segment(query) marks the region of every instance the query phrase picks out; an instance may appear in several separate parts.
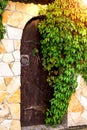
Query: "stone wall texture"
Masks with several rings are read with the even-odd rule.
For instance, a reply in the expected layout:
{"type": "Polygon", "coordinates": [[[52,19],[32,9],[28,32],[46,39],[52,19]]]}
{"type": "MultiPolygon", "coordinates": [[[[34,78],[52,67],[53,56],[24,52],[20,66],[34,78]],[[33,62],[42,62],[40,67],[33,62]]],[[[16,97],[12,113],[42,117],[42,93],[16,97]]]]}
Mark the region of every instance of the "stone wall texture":
{"type": "MultiPolygon", "coordinates": [[[[7,6],[4,11],[2,16],[3,18],[2,20],[4,25],[6,28],[6,34],[4,35],[4,39],[0,41],[0,130],[21,130],[20,113],[20,102],[21,104],[20,95],[20,85],[21,87],[20,76],[21,69],[20,60],[20,49],[22,33],[24,27],[27,22],[28,21],[33,17],[38,15],[40,7],[42,7],[41,5],[36,5],[32,3],[30,4],[26,4],[17,2],[13,2],[9,1],[7,6]]],[[[67,117],[68,115],[67,123],[67,127],[70,126],[87,125],[87,86],[83,79],[82,79],[81,75],[79,75],[77,80],[78,84],[78,86],[75,93],[72,96],[69,105],[68,112],[67,117]]],[[[43,9],[44,8],[47,6],[45,5],[43,5],[43,9]]]]}

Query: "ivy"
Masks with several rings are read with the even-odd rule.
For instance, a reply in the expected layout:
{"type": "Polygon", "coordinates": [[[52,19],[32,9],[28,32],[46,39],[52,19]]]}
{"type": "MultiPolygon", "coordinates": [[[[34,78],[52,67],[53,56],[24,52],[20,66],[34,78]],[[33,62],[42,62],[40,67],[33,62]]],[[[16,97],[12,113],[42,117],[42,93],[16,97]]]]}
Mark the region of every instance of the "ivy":
{"type": "Polygon", "coordinates": [[[48,71],[47,83],[48,82],[50,87],[53,87],[54,90],[53,99],[50,100],[51,107],[47,110],[46,115],[46,124],[51,125],[61,124],[63,118],[67,112],[68,106],[72,93],[74,93],[77,86],[77,82],[76,82],[78,74],[81,74],[82,76],[85,80],[87,82],[87,32],[87,12],[86,7],[82,2],[81,0],[55,0],[55,2],[51,4],[48,5],[46,13],[46,19],[43,20],[39,25],[39,30],[42,38],[41,40],[41,44],[42,62],[44,69],[48,71]]]}
{"type": "Polygon", "coordinates": [[[9,0],[1,0],[0,3],[0,40],[4,37],[5,29],[5,28],[2,23],[2,15],[3,11],[7,4],[7,1],[9,0]]]}

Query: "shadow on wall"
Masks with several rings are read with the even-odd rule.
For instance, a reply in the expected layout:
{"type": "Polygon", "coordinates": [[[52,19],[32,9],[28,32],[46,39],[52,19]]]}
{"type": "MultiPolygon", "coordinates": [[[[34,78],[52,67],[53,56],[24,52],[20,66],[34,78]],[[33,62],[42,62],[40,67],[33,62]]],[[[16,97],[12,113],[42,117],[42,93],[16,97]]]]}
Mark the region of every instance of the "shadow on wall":
{"type": "Polygon", "coordinates": [[[48,4],[54,2],[54,0],[12,0],[10,1],[17,2],[29,3],[42,4],[48,4]]]}

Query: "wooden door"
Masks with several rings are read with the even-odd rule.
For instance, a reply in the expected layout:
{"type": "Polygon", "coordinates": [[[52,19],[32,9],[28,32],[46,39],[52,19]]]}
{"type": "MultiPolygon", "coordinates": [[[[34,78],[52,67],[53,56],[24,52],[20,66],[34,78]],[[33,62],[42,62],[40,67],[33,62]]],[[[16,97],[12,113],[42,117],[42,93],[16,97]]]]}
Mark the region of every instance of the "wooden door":
{"type": "Polygon", "coordinates": [[[41,20],[44,19],[44,16],[39,16],[30,20],[26,25],[23,31],[23,33],[21,43],[21,125],[24,126],[28,126],[35,125],[44,124],[45,116],[46,109],[49,107],[49,99],[53,98],[52,97],[52,92],[53,92],[52,88],[48,86],[47,81],[46,83],[47,72],[43,69],[41,61],[40,44],[40,40],[41,38],[38,29],[38,25],[41,20]]]}

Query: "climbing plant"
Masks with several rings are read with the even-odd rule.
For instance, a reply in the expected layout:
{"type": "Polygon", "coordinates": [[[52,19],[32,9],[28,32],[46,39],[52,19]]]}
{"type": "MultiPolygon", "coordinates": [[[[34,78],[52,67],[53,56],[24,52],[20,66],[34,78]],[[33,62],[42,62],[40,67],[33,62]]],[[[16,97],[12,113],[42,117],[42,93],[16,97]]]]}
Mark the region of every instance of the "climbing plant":
{"type": "Polygon", "coordinates": [[[73,93],[74,93],[77,86],[77,82],[76,82],[78,74],[81,74],[83,78],[87,81],[87,11],[86,7],[82,2],[82,0],[55,0],[55,2],[53,3],[48,5],[46,13],[46,19],[43,20],[39,25],[39,30],[42,38],[41,40],[41,44],[42,62],[44,69],[48,71],[48,73],[47,80],[51,88],[52,86],[54,91],[53,98],[49,101],[51,105],[51,106],[48,110],[47,108],[46,117],[46,124],[54,125],[59,124],[60,124],[63,118],[67,112],[69,101],[72,94],[73,93]]]}
{"type": "Polygon", "coordinates": [[[0,3],[0,41],[2,39],[5,32],[5,28],[2,23],[2,15],[3,11],[7,4],[7,1],[9,0],[1,0],[0,3]]]}

